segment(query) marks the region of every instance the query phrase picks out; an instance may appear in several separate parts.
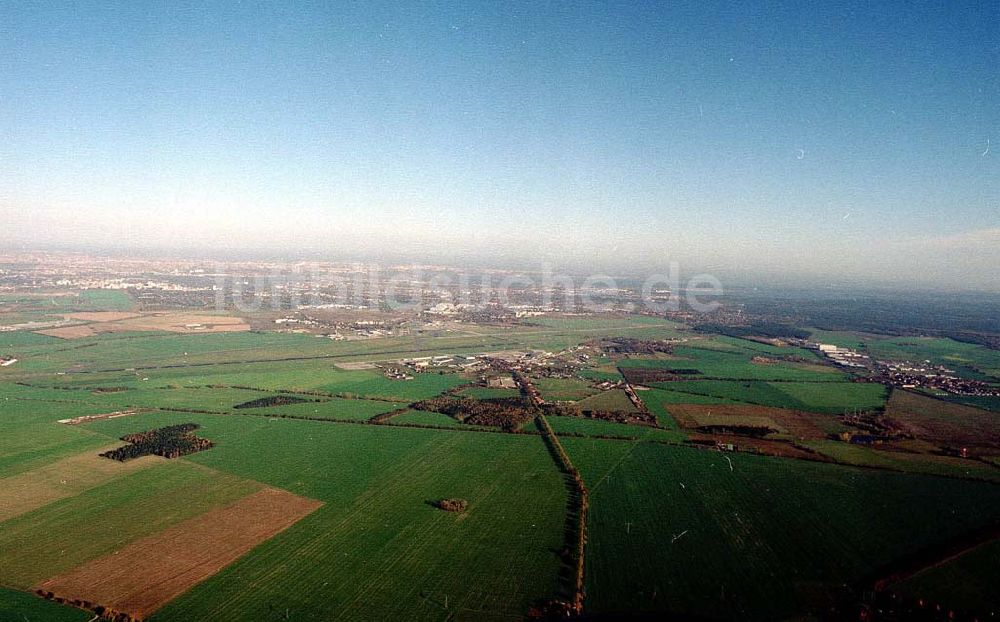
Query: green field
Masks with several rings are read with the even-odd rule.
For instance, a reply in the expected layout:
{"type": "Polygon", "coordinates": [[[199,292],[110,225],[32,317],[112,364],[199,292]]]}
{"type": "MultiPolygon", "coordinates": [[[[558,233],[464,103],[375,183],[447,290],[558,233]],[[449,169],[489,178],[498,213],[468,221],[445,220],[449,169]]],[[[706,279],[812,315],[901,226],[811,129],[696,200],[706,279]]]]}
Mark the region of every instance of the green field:
{"type": "Polygon", "coordinates": [[[245,409],[238,411],[241,415],[249,415],[279,417],[303,417],[339,420],[365,421],[376,415],[400,409],[401,403],[374,400],[333,398],[322,402],[308,402],[275,407],[245,409]]]}
{"type": "Polygon", "coordinates": [[[1000,489],[992,485],[846,468],[835,466],[649,444],[565,438],[563,444],[592,491],[587,564],[587,603],[589,612],[655,611],[746,619],[775,620],[801,610],[819,610],[837,596],[840,585],[850,583],[919,545],[932,543],[985,523],[1000,512],[1000,489]]]}
{"type": "Polygon", "coordinates": [[[846,411],[876,409],[884,406],[887,391],[882,385],[844,382],[751,382],[704,380],[654,383],[654,387],[711,398],[719,398],[753,404],[802,410],[826,414],[840,414],[846,411]]]}
{"type": "MultiPolygon", "coordinates": [[[[700,385],[689,385],[685,381],[665,383],[657,383],[657,388],[651,388],[647,390],[638,390],[637,395],[645,402],[667,406],[671,404],[727,404],[738,403],[738,400],[710,395],[703,395],[699,393],[687,392],[683,390],[674,390],[674,386],[689,388],[700,385]]],[[[704,386],[711,387],[710,381],[705,381],[704,386]]],[[[653,406],[647,403],[648,407],[653,408],[653,406]]]]}
{"type": "Polygon", "coordinates": [[[318,388],[327,391],[365,397],[378,397],[393,398],[403,401],[411,402],[435,396],[444,391],[463,384],[467,384],[468,380],[454,374],[445,374],[424,373],[416,375],[412,380],[395,380],[387,378],[379,374],[354,382],[337,382],[324,385],[318,388]]]}
{"type": "Polygon", "coordinates": [[[475,399],[480,399],[511,398],[520,396],[519,389],[493,388],[477,386],[472,386],[460,390],[458,395],[475,399]]]}
{"type": "Polygon", "coordinates": [[[63,457],[94,449],[107,444],[107,440],[83,429],[55,423],[59,419],[104,413],[108,411],[107,407],[69,402],[39,401],[40,397],[59,399],[67,396],[62,392],[45,390],[39,391],[17,386],[0,384],[0,437],[4,438],[0,446],[0,477],[7,477],[57,460],[63,457]]]}
{"type": "Polygon", "coordinates": [[[583,369],[578,374],[581,378],[601,382],[605,381],[614,382],[622,380],[622,377],[620,373],[617,369],[607,368],[601,368],[595,369],[583,369]]]}
{"type": "Polygon", "coordinates": [[[948,394],[943,396],[937,396],[957,404],[962,404],[996,412],[1000,412],[1000,397],[984,396],[956,396],[948,394]]]}
{"type": "Polygon", "coordinates": [[[886,337],[869,333],[863,333],[847,331],[831,331],[819,329],[811,329],[810,340],[817,343],[830,344],[840,347],[859,350],[866,348],[867,344],[875,340],[883,339],[886,337]]]}
{"type": "Polygon", "coordinates": [[[612,390],[603,391],[578,402],[579,407],[583,410],[590,410],[631,413],[637,411],[635,406],[624,391],[620,389],[610,389],[612,390]]]}
{"type": "Polygon", "coordinates": [[[0,588],[0,622],[32,622],[36,621],[55,622],[86,622],[93,617],[90,613],[77,609],[41,599],[33,595],[24,592],[0,588]]]}
{"type": "Polygon", "coordinates": [[[255,391],[220,387],[150,387],[148,383],[139,383],[136,387],[125,391],[108,393],[96,393],[86,390],[80,391],[75,397],[93,403],[106,404],[108,409],[132,407],[190,409],[216,411],[231,411],[234,406],[271,395],[255,391]]]}
{"type": "MultiPolygon", "coordinates": [[[[402,403],[392,400],[406,400],[402,395],[387,395],[382,399],[352,399],[321,397],[307,395],[297,396],[307,401],[290,405],[235,409],[236,405],[279,394],[223,387],[142,387],[113,393],[95,394],[88,390],[70,391],[50,391],[49,396],[58,399],[72,398],[87,403],[87,408],[95,412],[106,412],[133,407],[183,410],[195,410],[256,416],[290,416],[356,420],[366,420],[375,415],[398,409],[402,403]]],[[[426,386],[415,388],[419,396],[432,391],[438,387],[426,386]]]]}
{"type": "MultiPolygon", "coordinates": [[[[676,430],[679,426],[670,414],[670,404],[717,404],[734,403],[733,401],[725,398],[678,392],[660,388],[649,388],[645,390],[636,390],[637,395],[642,401],[648,410],[656,417],[659,426],[668,429],[676,430]]],[[[663,386],[670,386],[666,382],[663,386]]]]}
{"type": "Polygon", "coordinates": [[[531,318],[529,324],[569,332],[577,331],[584,332],[603,332],[618,329],[654,327],[663,327],[674,329],[681,325],[660,318],[641,316],[633,316],[629,317],[604,318],[582,317],[541,317],[531,318]]]}
{"type": "Polygon", "coordinates": [[[126,292],[119,290],[113,290],[93,289],[81,292],[81,300],[82,304],[81,309],[99,311],[129,311],[133,309],[135,304],[126,292]]]}
{"type": "Polygon", "coordinates": [[[590,436],[632,437],[638,439],[670,441],[682,441],[686,435],[672,430],[655,428],[647,426],[623,424],[603,420],[577,417],[553,416],[547,418],[550,425],[557,434],[574,434],[590,436]]]}
{"type": "Polygon", "coordinates": [[[577,401],[599,392],[599,390],[592,388],[590,382],[578,379],[550,378],[534,378],[533,383],[545,401],[577,401]]]}
{"type": "Polygon", "coordinates": [[[62,313],[68,313],[78,311],[124,311],[131,310],[135,304],[126,292],[119,290],[89,289],[69,295],[39,294],[3,294],[0,298],[0,302],[9,305],[16,305],[20,310],[62,313]]]}
{"type": "Polygon", "coordinates": [[[392,418],[390,423],[454,428],[459,427],[463,427],[461,423],[452,417],[441,413],[426,411],[409,410],[392,418]]]}
{"type": "Polygon", "coordinates": [[[806,363],[785,361],[774,358],[776,349],[780,355],[792,355],[813,359],[813,355],[807,351],[792,348],[784,349],[745,341],[755,347],[733,352],[697,347],[679,347],[674,350],[674,358],[628,358],[619,362],[620,367],[632,367],[662,369],[697,369],[702,378],[744,380],[835,381],[844,379],[844,373],[832,367],[820,365],[818,361],[806,363]],[[763,357],[776,361],[769,363],[756,363],[751,360],[755,357],[763,357]]]}
{"type": "Polygon", "coordinates": [[[19,356],[22,348],[26,347],[42,345],[50,345],[61,340],[57,338],[29,332],[19,331],[11,331],[9,332],[0,332],[0,352],[6,355],[19,356]]]}

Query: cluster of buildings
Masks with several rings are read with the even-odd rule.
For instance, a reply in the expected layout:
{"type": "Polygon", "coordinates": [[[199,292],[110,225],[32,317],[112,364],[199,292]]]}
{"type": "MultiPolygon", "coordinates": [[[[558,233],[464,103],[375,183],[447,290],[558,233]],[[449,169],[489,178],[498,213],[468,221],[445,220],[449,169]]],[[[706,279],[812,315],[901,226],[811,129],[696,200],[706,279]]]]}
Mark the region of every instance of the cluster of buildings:
{"type": "Polygon", "coordinates": [[[487,363],[479,357],[471,355],[441,355],[437,356],[430,356],[409,358],[399,361],[399,365],[403,367],[418,371],[425,371],[429,369],[447,369],[465,371],[472,371],[483,366],[487,363]]]}
{"type": "Polygon", "coordinates": [[[406,330],[397,322],[377,320],[359,320],[346,322],[342,321],[329,320],[302,314],[295,315],[291,314],[273,320],[274,324],[289,332],[317,334],[335,341],[345,341],[380,338],[394,336],[406,330]]]}
{"type": "Polygon", "coordinates": [[[810,347],[818,351],[834,363],[839,366],[851,368],[870,368],[873,364],[871,357],[853,350],[836,346],[831,344],[810,344],[810,347]]]}
{"type": "Polygon", "coordinates": [[[520,319],[538,316],[555,311],[553,306],[544,306],[517,304],[502,305],[497,303],[490,304],[456,303],[445,301],[436,303],[423,309],[423,314],[432,317],[446,317],[451,320],[459,322],[494,324],[508,324],[520,319]]]}
{"type": "Polygon", "coordinates": [[[414,379],[414,376],[403,369],[395,367],[384,368],[384,375],[388,378],[395,380],[401,380],[405,381],[414,379]]]}
{"type": "Polygon", "coordinates": [[[981,381],[966,379],[955,376],[953,371],[940,366],[914,364],[907,361],[878,361],[876,373],[871,377],[871,381],[906,388],[929,388],[947,392],[955,395],[972,396],[1000,396],[1000,390],[987,383],[981,381]]]}
{"type": "Polygon", "coordinates": [[[962,378],[955,375],[955,371],[927,361],[916,363],[909,361],[885,360],[877,360],[857,351],[828,344],[808,344],[807,346],[823,354],[831,361],[839,366],[850,368],[871,370],[871,375],[867,377],[867,381],[903,388],[928,388],[965,396],[1000,396],[1000,390],[989,384],[981,381],[962,378]]]}
{"type": "MultiPolygon", "coordinates": [[[[565,353],[556,353],[540,350],[519,351],[515,350],[481,353],[477,354],[428,356],[409,358],[398,361],[397,365],[404,370],[419,372],[434,370],[445,370],[463,372],[482,372],[482,381],[492,388],[517,388],[510,376],[515,372],[531,372],[546,376],[560,376],[563,369],[572,364],[560,357],[565,353]]],[[[566,371],[567,377],[573,375],[566,371]]]]}
{"type": "Polygon", "coordinates": [[[66,278],[56,280],[53,284],[57,287],[77,290],[81,289],[116,290],[150,290],[180,292],[196,292],[209,291],[213,289],[211,285],[194,286],[168,281],[157,281],[139,278],[66,278]]]}

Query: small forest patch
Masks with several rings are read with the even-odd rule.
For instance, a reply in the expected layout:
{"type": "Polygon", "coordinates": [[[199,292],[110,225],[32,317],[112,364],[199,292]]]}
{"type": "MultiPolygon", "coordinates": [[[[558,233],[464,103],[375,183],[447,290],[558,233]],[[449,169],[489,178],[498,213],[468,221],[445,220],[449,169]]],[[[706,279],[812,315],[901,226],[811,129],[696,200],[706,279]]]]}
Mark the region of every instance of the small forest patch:
{"type": "Polygon", "coordinates": [[[461,513],[465,511],[468,506],[468,502],[463,499],[458,499],[447,498],[436,501],[434,505],[439,509],[450,512],[461,513]]]}
{"type": "Polygon", "coordinates": [[[274,395],[256,399],[236,405],[232,408],[237,409],[243,409],[260,408],[282,406],[313,401],[320,401],[295,396],[285,395],[274,395]]]}
{"type": "Polygon", "coordinates": [[[700,370],[691,368],[679,369],[655,368],[633,367],[622,367],[618,369],[625,378],[628,383],[635,385],[644,385],[655,382],[669,382],[695,379],[694,376],[701,376],[700,370]]]}
{"type": "Polygon", "coordinates": [[[441,397],[421,401],[413,404],[412,409],[437,412],[450,416],[465,424],[496,427],[509,431],[517,431],[522,424],[535,416],[535,410],[519,398],[507,398],[480,400],[465,398],[441,397]]]}
{"type": "Polygon", "coordinates": [[[186,423],[125,435],[120,438],[130,444],[99,454],[100,456],[120,461],[124,461],[148,455],[156,455],[168,458],[175,458],[205,450],[214,447],[214,442],[196,436],[191,432],[201,426],[194,423],[186,423]]]}

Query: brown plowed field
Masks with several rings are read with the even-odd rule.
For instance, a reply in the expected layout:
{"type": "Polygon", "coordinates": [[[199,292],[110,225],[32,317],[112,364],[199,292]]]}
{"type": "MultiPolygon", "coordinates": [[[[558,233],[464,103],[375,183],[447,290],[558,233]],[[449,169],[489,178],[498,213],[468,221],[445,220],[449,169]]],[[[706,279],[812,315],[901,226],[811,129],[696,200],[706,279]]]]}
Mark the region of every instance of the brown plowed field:
{"type": "Polygon", "coordinates": [[[135,618],[144,618],[192,587],[235,561],[257,545],[287,528],[322,505],[319,501],[301,497],[285,491],[267,488],[227,506],[213,510],[136,541],[114,553],[87,563],[62,575],[47,580],[36,587],[71,601],[76,600],[87,601],[129,614],[135,618]]]}
{"type": "Polygon", "coordinates": [[[825,439],[827,434],[844,427],[832,416],[809,413],[783,408],[748,405],[715,404],[711,405],[677,404],[668,406],[669,413],[683,428],[695,428],[700,425],[728,423],[732,425],[760,425],[764,422],[774,422],[770,427],[792,435],[800,439],[825,439]]]}
{"type": "Polygon", "coordinates": [[[894,390],[886,408],[886,414],[901,425],[905,431],[917,437],[937,444],[973,448],[978,447],[994,449],[1000,448],[1000,414],[972,407],[950,403],[934,398],[903,390],[894,390]]]}
{"type": "Polygon", "coordinates": [[[826,462],[830,462],[834,460],[826,456],[788,442],[731,435],[721,435],[717,434],[709,435],[696,433],[689,435],[689,442],[706,443],[711,442],[715,443],[732,444],[741,452],[754,452],[764,455],[826,462]]]}

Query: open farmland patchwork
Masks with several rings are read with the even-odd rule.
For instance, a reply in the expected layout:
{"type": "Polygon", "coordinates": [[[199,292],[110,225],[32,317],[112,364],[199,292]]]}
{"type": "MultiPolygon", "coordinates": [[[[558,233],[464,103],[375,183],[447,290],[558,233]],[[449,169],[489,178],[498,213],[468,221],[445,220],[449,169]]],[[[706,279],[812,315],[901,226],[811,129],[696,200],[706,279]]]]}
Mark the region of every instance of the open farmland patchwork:
{"type": "MultiPolygon", "coordinates": [[[[189,459],[325,502],[320,509],[164,608],[156,618],[234,620],[265,617],[272,608],[329,619],[443,619],[449,616],[517,618],[532,602],[559,594],[563,516],[566,500],[564,485],[540,437],[349,425],[293,420],[271,421],[259,418],[202,416],[200,433],[218,443],[214,449],[189,459]],[[456,516],[433,507],[431,501],[455,496],[469,501],[467,512],[456,516]]],[[[101,421],[91,426],[112,435],[129,431],[128,420],[101,421]]],[[[170,420],[171,415],[162,414],[159,424],[170,420]]]]}
{"type": "Polygon", "coordinates": [[[267,488],[223,507],[217,508],[135,541],[111,554],[86,563],[68,572],[42,582],[36,589],[70,601],[88,601],[141,619],[234,561],[258,544],[282,531],[323,504],[276,489],[267,488]]]}
{"type": "Polygon", "coordinates": [[[1000,0],[894,2],[437,0],[0,1],[0,622],[1000,622],[1000,0]]]}
{"type": "MultiPolygon", "coordinates": [[[[512,433],[461,423],[449,415],[410,408],[424,400],[518,398],[520,390],[489,388],[483,374],[420,368],[395,378],[383,363],[423,353],[496,352],[580,344],[598,334],[670,338],[682,328],[626,319],[606,327],[581,318],[504,331],[491,328],[418,340],[391,338],[369,346],[299,334],[250,333],[177,335],[107,333],[68,342],[39,337],[16,342],[23,364],[0,371],[6,441],[0,448],[0,509],[0,584],[100,604],[156,620],[323,619],[516,620],[547,601],[572,599],[573,563],[567,548],[567,526],[577,510],[564,473],[530,418],[512,433]],[[124,435],[190,423],[213,447],[178,459],[146,458],[120,463],[97,456],[124,435]],[[244,529],[226,528],[252,514],[252,500],[270,495],[289,500],[256,508],[287,512],[244,529]],[[436,506],[441,499],[461,499],[466,509],[447,513],[436,506]]],[[[584,611],[597,614],[628,610],[760,620],[818,610],[854,593],[857,582],[905,552],[904,541],[934,544],[1000,515],[993,485],[968,480],[998,480],[996,466],[955,457],[883,451],[830,438],[844,428],[837,415],[884,407],[888,392],[881,385],[852,382],[805,350],[730,338],[700,336],[668,355],[598,357],[575,373],[531,375],[536,387],[557,412],[546,418],[590,488],[584,611]],[[699,373],[637,386],[637,407],[620,384],[633,369],[672,372],[691,368],[699,373]],[[647,426],[558,413],[637,413],[648,410],[647,426]],[[690,448],[722,441],[745,451],[797,456],[795,461],[690,448]],[[731,436],[728,426],[772,428],[765,440],[731,436]],[[908,473],[944,474],[949,480],[908,473]]],[[[122,315],[85,315],[76,319],[105,324],[135,320],[122,315]]],[[[40,607],[73,612],[33,597],[40,607]]]]}
{"type": "Polygon", "coordinates": [[[98,449],[108,444],[108,439],[76,426],[60,424],[58,420],[78,417],[97,416],[116,409],[77,400],[66,392],[7,384],[0,384],[0,434],[4,438],[0,448],[0,479],[49,465],[61,459],[98,449]]]}
{"type": "Polygon", "coordinates": [[[154,466],[135,471],[75,495],[51,503],[3,522],[0,531],[0,584],[27,590],[44,580],[70,570],[84,563],[111,553],[138,538],[158,532],[172,525],[233,501],[260,488],[259,484],[184,461],[162,461],[154,466]]]}

